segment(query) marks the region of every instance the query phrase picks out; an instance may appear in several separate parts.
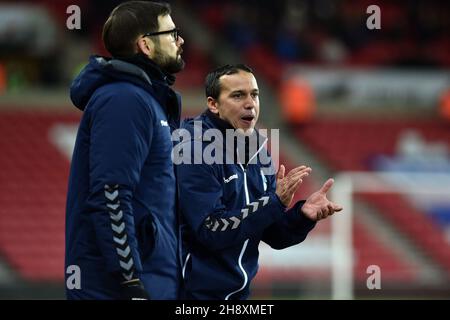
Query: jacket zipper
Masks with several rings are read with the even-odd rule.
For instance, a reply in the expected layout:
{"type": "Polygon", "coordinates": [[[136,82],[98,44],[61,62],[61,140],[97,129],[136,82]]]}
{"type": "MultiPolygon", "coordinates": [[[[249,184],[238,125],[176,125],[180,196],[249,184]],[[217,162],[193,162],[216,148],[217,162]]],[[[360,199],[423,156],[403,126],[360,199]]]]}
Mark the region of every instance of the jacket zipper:
{"type": "Polygon", "coordinates": [[[190,258],[190,254],[189,252],[186,258],[185,262],[182,269],[182,278],[185,279],[185,272],[189,258],[190,258]]]}
{"type": "MultiPolygon", "coordinates": [[[[237,290],[229,294],[225,297],[225,300],[229,300],[229,299],[232,295],[241,291],[246,287],[248,280],[248,276],[245,270],[242,265],[242,258],[248,245],[249,239],[246,239],[243,245],[238,259],[238,263],[240,270],[241,270],[244,277],[244,282],[242,286],[237,290]]],[[[247,206],[250,202],[247,181],[246,169],[240,162],[239,165],[243,171],[244,177],[244,183],[245,201],[247,206]]],[[[260,152],[263,147],[267,142],[267,138],[262,145],[249,161],[260,152]]]]}
{"type": "MultiPolygon", "coordinates": [[[[242,265],[242,259],[248,244],[249,240],[250,239],[246,239],[242,247],[238,260],[238,265],[244,277],[244,282],[242,286],[237,290],[233,292],[232,292],[225,297],[225,300],[229,300],[229,299],[232,295],[241,291],[246,287],[248,280],[248,276],[245,270],[242,265]]],[[[244,188],[246,205],[248,205],[250,202],[247,183],[246,169],[239,162],[239,165],[243,171],[244,177],[244,188]]]]}
{"type": "Polygon", "coordinates": [[[249,239],[246,239],[241,250],[238,261],[239,268],[240,268],[243,274],[244,278],[244,282],[242,286],[237,290],[229,294],[225,297],[225,300],[229,300],[230,296],[241,291],[246,287],[248,279],[248,276],[244,269],[242,265],[242,258],[245,252],[249,239]]]}
{"type": "Polygon", "coordinates": [[[244,187],[245,197],[246,203],[244,204],[248,205],[250,202],[248,190],[247,184],[247,180],[246,169],[240,164],[241,167],[243,171],[244,177],[244,187]]]}

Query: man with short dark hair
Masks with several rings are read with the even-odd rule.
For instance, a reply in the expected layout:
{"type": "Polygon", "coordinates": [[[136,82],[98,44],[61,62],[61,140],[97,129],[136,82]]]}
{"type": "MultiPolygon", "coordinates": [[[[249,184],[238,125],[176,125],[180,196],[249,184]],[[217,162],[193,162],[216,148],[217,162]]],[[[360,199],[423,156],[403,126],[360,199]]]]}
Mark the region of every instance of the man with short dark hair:
{"type": "Polygon", "coordinates": [[[224,300],[247,299],[250,285],[258,270],[258,244],[263,241],[276,249],[282,249],[302,242],[318,221],[342,210],[340,206],[328,200],[326,194],[334,182],[330,178],[320,189],[305,200],[297,202],[289,209],[295,193],[304,178],[310,174],[311,168],[304,166],[295,168],[285,175],[285,169],[282,165],[276,176],[274,168],[266,149],[267,139],[255,128],[259,115],[259,89],[251,69],[244,65],[226,65],[209,73],[206,80],[207,111],[195,118],[185,120],[181,126],[184,130],[183,139],[176,147],[182,159],[177,166],[177,173],[184,233],[183,240],[183,264],[184,290],[183,299],[215,299],[224,300]],[[237,138],[238,142],[228,141],[237,138]]]}
{"type": "Polygon", "coordinates": [[[74,104],[84,112],[79,128],[71,168],[67,201],[66,220],[66,293],[68,299],[177,299],[181,274],[180,261],[179,227],[176,211],[176,184],[173,164],[171,159],[172,145],[171,132],[179,127],[180,111],[180,98],[170,87],[175,81],[174,74],[183,69],[185,63],[181,57],[183,40],[170,15],[171,11],[169,4],[142,1],[130,1],[119,5],[112,12],[104,25],[103,41],[112,58],[94,56],[71,85],[71,98],[74,104]],[[68,270],[79,270],[77,285],[71,285],[74,275],[68,270]]]}

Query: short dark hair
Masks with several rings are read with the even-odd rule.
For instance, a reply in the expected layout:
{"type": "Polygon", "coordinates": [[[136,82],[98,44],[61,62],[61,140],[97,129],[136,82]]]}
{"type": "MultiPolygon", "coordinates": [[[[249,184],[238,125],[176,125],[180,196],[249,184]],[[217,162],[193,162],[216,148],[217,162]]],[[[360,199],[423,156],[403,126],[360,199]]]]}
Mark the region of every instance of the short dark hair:
{"type": "Polygon", "coordinates": [[[102,38],[105,47],[113,57],[129,57],[136,53],[136,47],[135,42],[138,36],[146,33],[158,31],[159,27],[158,17],[168,15],[172,12],[169,3],[160,3],[144,1],[129,1],[121,4],[114,8],[108,18],[103,27],[102,38]]]}
{"type": "Polygon", "coordinates": [[[212,71],[206,76],[205,83],[205,91],[206,97],[211,97],[216,100],[220,96],[221,90],[220,78],[225,75],[229,75],[238,73],[239,71],[243,71],[254,74],[251,68],[244,64],[228,64],[223,66],[219,67],[212,71]]]}

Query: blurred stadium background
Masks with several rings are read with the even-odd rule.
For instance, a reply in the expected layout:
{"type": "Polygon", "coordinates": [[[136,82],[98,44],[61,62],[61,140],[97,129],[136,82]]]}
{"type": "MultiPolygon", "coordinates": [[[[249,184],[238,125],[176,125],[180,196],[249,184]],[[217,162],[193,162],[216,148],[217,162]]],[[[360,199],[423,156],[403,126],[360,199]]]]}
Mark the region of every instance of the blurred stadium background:
{"type": "MultiPolygon", "coordinates": [[[[350,238],[351,297],[358,299],[450,299],[450,26],[448,1],[331,0],[225,1],[171,1],[174,21],[182,31],[187,68],[177,76],[176,89],[183,95],[184,115],[193,115],[204,110],[203,79],[211,68],[224,63],[245,62],[254,69],[262,92],[260,128],[280,128],[281,161],[289,166],[303,162],[313,167],[313,173],[301,187],[296,199],[304,198],[328,178],[354,172],[395,174],[382,179],[370,175],[359,192],[357,181],[349,204],[353,207],[349,234],[339,234],[329,220],[320,223],[304,243],[284,251],[269,250],[262,244],[260,270],[253,286],[253,298],[310,299],[331,299],[333,290],[333,240],[350,238]],[[373,3],[381,7],[381,30],[368,30],[366,8],[373,3]],[[381,290],[368,290],[368,266],[379,266],[381,273],[381,290]]],[[[101,27],[112,8],[122,1],[54,0],[16,1],[0,1],[0,299],[64,299],[64,230],[65,202],[69,162],[80,113],[72,105],[67,95],[70,82],[92,53],[106,55],[100,36],[101,27]],[[67,6],[77,4],[81,10],[81,30],[70,30],[66,28],[67,6]]],[[[348,206],[341,215],[332,218],[341,220],[348,206]]]]}

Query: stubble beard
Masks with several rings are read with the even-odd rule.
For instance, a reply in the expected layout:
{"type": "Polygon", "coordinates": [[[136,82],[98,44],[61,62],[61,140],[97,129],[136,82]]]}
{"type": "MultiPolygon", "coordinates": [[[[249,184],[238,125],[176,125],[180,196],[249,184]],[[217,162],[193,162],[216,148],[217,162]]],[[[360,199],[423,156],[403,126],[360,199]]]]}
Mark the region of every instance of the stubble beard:
{"type": "Polygon", "coordinates": [[[169,56],[165,53],[158,47],[157,47],[155,51],[154,62],[160,66],[163,70],[171,74],[175,74],[184,69],[185,65],[185,61],[181,58],[181,54],[183,50],[180,48],[177,52],[177,54],[175,58],[169,56]]]}

